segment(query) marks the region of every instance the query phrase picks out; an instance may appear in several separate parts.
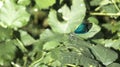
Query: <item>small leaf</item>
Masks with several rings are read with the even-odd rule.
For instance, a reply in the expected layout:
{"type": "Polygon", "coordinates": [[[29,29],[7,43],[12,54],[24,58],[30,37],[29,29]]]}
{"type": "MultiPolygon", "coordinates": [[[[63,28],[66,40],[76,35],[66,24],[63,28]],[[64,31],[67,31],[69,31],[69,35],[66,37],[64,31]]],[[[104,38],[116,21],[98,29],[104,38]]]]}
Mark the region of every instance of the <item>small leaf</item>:
{"type": "Polygon", "coordinates": [[[97,44],[105,44],[105,40],[103,39],[93,39],[92,41],[97,44]]]}
{"type": "Polygon", "coordinates": [[[60,5],[63,1],[64,0],[60,0],[60,5]]]}
{"type": "Polygon", "coordinates": [[[90,22],[94,22],[92,23],[98,24],[100,22],[94,17],[89,17],[88,20],[90,22]]]}
{"type": "Polygon", "coordinates": [[[51,57],[51,53],[47,53],[45,57],[42,61],[43,63],[47,64],[53,61],[53,58],[51,57]]]}
{"type": "Polygon", "coordinates": [[[22,41],[25,46],[28,46],[34,43],[35,42],[36,42],[34,38],[31,36],[25,31],[20,30],[21,41],[22,41]]]}
{"type": "Polygon", "coordinates": [[[43,47],[44,50],[50,50],[56,48],[59,44],[60,46],[60,43],[56,41],[50,41],[46,43],[45,43],[43,47]]]}
{"type": "Polygon", "coordinates": [[[51,6],[57,1],[55,0],[35,0],[36,4],[38,5],[39,9],[46,9],[51,6]]]}
{"type": "Polygon", "coordinates": [[[97,60],[101,61],[104,65],[108,65],[112,63],[118,58],[118,54],[110,49],[104,47],[100,45],[95,45],[97,46],[91,46],[91,49],[93,53],[97,59],[97,60]]]}

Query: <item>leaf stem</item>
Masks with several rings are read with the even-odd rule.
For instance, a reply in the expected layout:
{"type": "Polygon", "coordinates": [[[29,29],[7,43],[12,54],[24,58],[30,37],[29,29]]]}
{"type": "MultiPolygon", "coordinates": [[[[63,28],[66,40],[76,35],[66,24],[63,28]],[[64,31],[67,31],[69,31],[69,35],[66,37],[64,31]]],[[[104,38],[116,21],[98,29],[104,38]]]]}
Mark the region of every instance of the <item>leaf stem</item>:
{"type": "Polygon", "coordinates": [[[66,64],[71,67],[76,67],[76,65],[70,64],[66,64]]]}
{"type": "Polygon", "coordinates": [[[94,12],[90,12],[90,15],[94,15],[107,16],[120,16],[120,13],[100,13],[94,12]]]}
{"type": "Polygon", "coordinates": [[[22,51],[23,52],[27,52],[27,50],[24,46],[22,42],[17,38],[15,39],[18,41],[19,45],[18,46],[22,51]]]}
{"type": "Polygon", "coordinates": [[[42,55],[42,57],[36,61],[35,61],[28,67],[35,67],[35,64],[39,63],[44,57],[46,53],[47,52],[43,52],[42,55]]]}

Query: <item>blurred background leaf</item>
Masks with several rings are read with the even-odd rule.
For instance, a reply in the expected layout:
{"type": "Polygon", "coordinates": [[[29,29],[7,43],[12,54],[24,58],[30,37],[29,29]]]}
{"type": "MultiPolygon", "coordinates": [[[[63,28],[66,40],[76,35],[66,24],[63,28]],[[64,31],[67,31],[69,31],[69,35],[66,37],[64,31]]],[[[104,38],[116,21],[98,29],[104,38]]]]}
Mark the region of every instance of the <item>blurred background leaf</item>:
{"type": "Polygon", "coordinates": [[[13,60],[14,60],[16,49],[17,49],[15,45],[13,40],[9,40],[11,41],[5,41],[7,42],[0,43],[0,66],[10,66],[11,63],[9,63],[13,60]]]}
{"type": "Polygon", "coordinates": [[[53,5],[56,1],[57,0],[35,0],[36,3],[40,10],[41,9],[46,9],[53,5]]]}
{"type": "Polygon", "coordinates": [[[30,0],[18,0],[17,3],[21,5],[26,6],[30,4],[30,0]]]}
{"type": "Polygon", "coordinates": [[[3,25],[7,27],[14,28],[18,28],[23,26],[27,24],[29,20],[30,15],[26,12],[26,7],[24,6],[14,4],[16,3],[12,0],[5,0],[5,1],[3,5],[0,10],[0,21],[1,21],[0,25],[3,25]]]}
{"type": "Polygon", "coordinates": [[[0,38],[0,42],[11,39],[13,34],[13,33],[12,29],[4,28],[3,29],[0,25],[0,33],[1,31],[0,38]]]}

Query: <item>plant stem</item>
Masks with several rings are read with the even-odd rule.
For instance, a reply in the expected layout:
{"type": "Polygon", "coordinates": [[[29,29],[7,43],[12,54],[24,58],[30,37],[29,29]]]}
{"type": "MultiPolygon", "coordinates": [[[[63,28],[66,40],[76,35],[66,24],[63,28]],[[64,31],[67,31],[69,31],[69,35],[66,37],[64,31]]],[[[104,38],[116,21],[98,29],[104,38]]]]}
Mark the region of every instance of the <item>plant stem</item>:
{"type": "Polygon", "coordinates": [[[120,16],[120,13],[100,13],[94,12],[90,12],[90,15],[95,15],[108,16],[120,16]]]}
{"type": "Polygon", "coordinates": [[[39,63],[44,57],[46,53],[47,52],[43,52],[42,57],[36,61],[35,61],[28,67],[35,67],[35,64],[39,63]]]}
{"type": "Polygon", "coordinates": [[[18,41],[19,45],[17,45],[22,51],[23,52],[27,52],[27,50],[24,46],[22,42],[17,38],[15,39],[18,41]]]}

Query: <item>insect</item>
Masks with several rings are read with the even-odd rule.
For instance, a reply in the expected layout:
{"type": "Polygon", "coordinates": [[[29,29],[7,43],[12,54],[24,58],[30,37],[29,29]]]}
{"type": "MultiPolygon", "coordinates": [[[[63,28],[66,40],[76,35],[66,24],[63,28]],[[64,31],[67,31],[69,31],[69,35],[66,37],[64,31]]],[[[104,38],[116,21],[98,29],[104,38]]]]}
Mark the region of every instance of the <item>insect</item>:
{"type": "Polygon", "coordinates": [[[87,21],[83,21],[74,32],[74,33],[78,34],[82,34],[87,33],[92,26],[92,23],[90,23],[87,21]]]}

